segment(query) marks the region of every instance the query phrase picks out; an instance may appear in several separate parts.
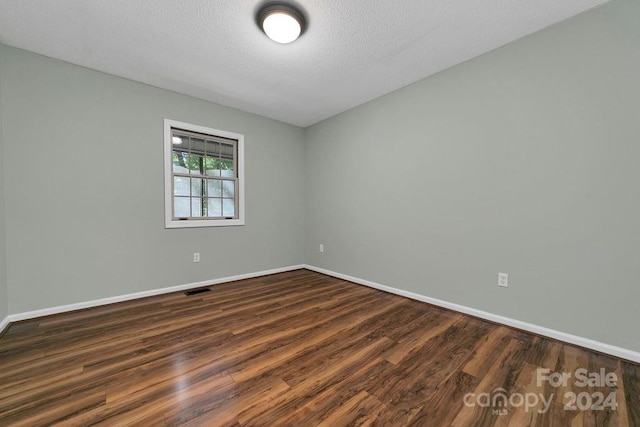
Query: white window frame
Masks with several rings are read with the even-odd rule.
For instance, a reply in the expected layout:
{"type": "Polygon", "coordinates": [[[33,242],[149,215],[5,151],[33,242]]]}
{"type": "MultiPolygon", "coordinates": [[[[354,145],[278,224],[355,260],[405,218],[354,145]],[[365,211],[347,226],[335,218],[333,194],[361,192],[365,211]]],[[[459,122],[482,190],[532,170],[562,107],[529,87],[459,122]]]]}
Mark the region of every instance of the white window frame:
{"type": "Polygon", "coordinates": [[[244,196],[245,192],[244,183],[244,135],[173,120],[169,119],[164,119],[164,164],[165,186],[165,228],[180,228],[203,227],[230,226],[241,226],[245,225],[245,217],[244,196]],[[238,217],[233,219],[228,219],[224,218],[214,219],[205,218],[201,219],[174,219],[173,214],[173,165],[172,156],[173,152],[172,135],[172,128],[226,138],[236,140],[237,142],[237,176],[238,182],[236,190],[238,194],[238,217]]]}

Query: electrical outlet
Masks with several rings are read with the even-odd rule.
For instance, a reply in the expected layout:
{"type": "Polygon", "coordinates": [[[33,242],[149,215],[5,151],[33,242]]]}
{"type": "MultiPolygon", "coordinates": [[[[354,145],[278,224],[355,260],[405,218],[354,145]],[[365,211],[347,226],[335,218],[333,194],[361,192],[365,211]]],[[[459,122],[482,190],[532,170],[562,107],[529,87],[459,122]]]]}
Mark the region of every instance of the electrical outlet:
{"type": "Polygon", "coordinates": [[[324,246],[325,245],[321,244],[319,246],[319,252],[323,253],[324,251],[324,246]]]}
{"type": "Polygon", "coordinates": [[[498,286],[504,287],[508,287],[509,285],[508,283],[509,279],[509,275],[506,273],[499,273],[498,276],[498,286]]]}
{"type": "Polygon", "coordinates": [[[194,253],[193,256],[193,262],[196,263],[200,262],[200,253],[194,253]]]}

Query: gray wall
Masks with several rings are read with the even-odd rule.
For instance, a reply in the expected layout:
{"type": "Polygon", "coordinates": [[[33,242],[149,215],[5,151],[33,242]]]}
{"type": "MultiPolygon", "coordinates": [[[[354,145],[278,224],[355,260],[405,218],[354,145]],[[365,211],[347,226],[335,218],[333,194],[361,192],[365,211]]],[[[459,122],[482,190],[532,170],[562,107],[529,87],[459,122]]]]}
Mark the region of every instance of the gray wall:
{"type": "Polygon", "coordinates": [[[304,246],[304,158],[303,129],[156,88],[86,69],[5,46],[0,46],[2,95],[1,108],[4,135],[6,227],[9,303],[9,313],[15,313],[298,264],[303,262],[304,246]],[[164,228],[163,118],[168,118],[245,134],[246,226],[228,227],[168,230],[164,228]],[[201,252],[201,263],[192,263],[192,252],[201,252]]]}
{"type": "MultiPolygon", "coordinates": [[[[2,108],[0,108],[0,322],[5,319],[8,314],[8,296],[7,285],[6,262],[6,240],[5,213],[4,170],[3,140],[2,123],[2,108]]],[[[2,102],[2,58],[0,55],[0,107],[2,102]]]]}
{"type": "Polygon", "coordinates": [[[640,1],[616,1],[332,118],[307,129],[307,260],[309,264],[436,298],[640,351],[638,302],[640,298],[640,190],[640,1]],[[497,287],[498,271],[510,273],[510,288],[497,287]],[[325,253],[319,253],[318,244],[324,243],[325,253]]]}

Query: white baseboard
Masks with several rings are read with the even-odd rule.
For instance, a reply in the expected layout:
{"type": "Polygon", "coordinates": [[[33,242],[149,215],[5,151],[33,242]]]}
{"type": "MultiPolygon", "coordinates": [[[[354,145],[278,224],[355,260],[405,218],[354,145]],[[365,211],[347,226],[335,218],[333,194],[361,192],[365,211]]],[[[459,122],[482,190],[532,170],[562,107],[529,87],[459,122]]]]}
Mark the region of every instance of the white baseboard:
{"type": "Polygon", "coordinates": [[[305,264],[304,268],[341,279],[412,299],[424,302],[476,317],[558,340],[638,363],[640,363],[640,353],[638,352],[597,341],[525,322],[487,312],[403,290],[391,287],[370,281],[305,264]]]}
{"type": "Polygon", "coordinates": [[[2,334],[6,328],[7,328],[10,323],[10,320],[8,315],[7,317],[6,317],[0,321],[0,334],[2,334]]]}
{"type": "Polygon", "coordinates": [[[303,268],[401,296],[435,305],[441,307],[533,333],[548,337],[635,362],[640,364],[640,353],[638,352],[548,328],[445,301],[384,285],[378,283],[313,266],[303,264],[239,275],[169,287],[95,300],[14,314],[9,315],[0,322],[0,333],[6,329],[11,322],[19,321],[114,303],[201,287],[284,272],[303,268]]]}
{"type": "Polygon", "coordinates": [[[207,286],[234,281],[252,278],[305,268],[304,265],[291,266],[251,273],[198,282],[163,288],[95,300],[37,310],[9,315],[0,325],[1,332],[9,323],[24,320],[56,314],[88,308],[141,298],[163,294],[182,291],[207,286]]]}

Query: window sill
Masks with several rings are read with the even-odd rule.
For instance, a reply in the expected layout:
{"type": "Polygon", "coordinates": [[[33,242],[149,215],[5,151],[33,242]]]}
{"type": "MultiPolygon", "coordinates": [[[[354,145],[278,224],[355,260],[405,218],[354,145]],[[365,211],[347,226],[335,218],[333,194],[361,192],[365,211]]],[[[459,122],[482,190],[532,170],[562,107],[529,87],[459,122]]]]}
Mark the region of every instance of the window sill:
{"type": "Polygon", "coordinates": [[[165,228],[185,228],[208,227],[238,226],[244,226],[244,219],[235,219],[213,220],[191,220],[171,220],[165,222],[165,228]]]}

